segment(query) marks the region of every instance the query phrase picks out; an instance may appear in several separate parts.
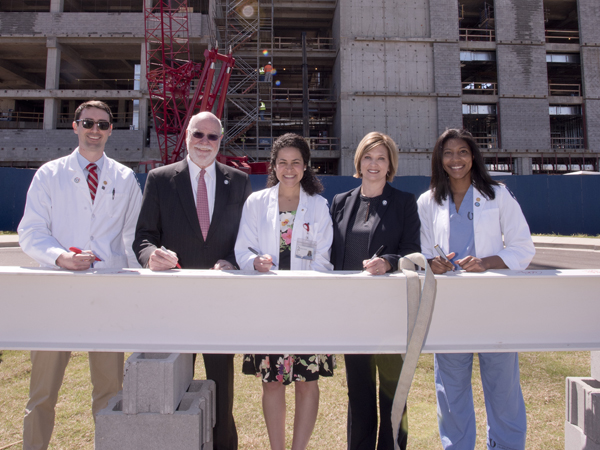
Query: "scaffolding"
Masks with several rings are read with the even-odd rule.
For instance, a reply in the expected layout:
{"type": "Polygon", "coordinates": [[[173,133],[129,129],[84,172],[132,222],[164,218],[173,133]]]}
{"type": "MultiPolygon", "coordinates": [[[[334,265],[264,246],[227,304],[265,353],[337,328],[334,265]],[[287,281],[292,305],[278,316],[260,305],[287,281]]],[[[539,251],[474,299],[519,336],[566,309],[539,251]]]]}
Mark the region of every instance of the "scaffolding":
{"type": "Polygon", "coordinates": [[[236,65],[232,73],[228,90],[226,107],[223,121],[225,133],[222,145],[225,153],[240,157],[247,156],[250,161],[259,161],[260,151],[270,149],[273,138],[272,119],[273,92],[272,83],[272,76],[264,73],[264,69],[268,62],[272,63],[274,40],[273,30],[274,6],[271,0],[216,0],[212,18],[216,25],[215,36],[221,44],[232,48],[236,56],[236,65]]]}

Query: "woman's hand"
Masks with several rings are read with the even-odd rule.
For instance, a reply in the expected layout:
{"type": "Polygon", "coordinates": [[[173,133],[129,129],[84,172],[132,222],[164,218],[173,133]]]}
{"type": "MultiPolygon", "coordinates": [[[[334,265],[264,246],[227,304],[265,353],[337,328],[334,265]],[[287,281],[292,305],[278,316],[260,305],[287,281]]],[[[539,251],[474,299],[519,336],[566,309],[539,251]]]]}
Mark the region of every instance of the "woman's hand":
{"type": "Polygon", "coordinates": [[[454,265],[448,260],[452,259],[455,255],[454,251],[446,255],[448,261],[438,256],[432,259],[428,260],[431,268],[434,274],[442,274],[455,269],[454,265]]]}
{"type": "Polygon", "coordinates": [[[363,269],[372,275],[381,275],[392,269],[390,264],[387,260],[378,257],[370,260],[363,260],[363,269]]]}
{"type": "Polygon", "coordinates": [[[482,258],[482,259],[469,255],[462,259],[455,262],[464,270],[468,272],[483,272],[490,269],[503,269],[507,268],[507,267],[503,260],[498,255],[482,258]]]}
{"type": "Polygon", "coordinates": [[[256,257],[253,262],[254,267],[257,271],[262,272],[268,272],[273,265],[272,257],[270,255],[266,254],[265,255],[259,256],[256,257]]]}

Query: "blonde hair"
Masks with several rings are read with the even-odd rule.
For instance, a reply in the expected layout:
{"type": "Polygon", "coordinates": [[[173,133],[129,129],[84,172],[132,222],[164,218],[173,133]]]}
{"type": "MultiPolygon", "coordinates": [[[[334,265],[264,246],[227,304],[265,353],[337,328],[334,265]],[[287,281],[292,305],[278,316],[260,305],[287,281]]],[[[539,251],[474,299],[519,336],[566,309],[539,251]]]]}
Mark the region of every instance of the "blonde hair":
{"type": "Polygon", "coordinates": [[[390,136],[379,132],[370,132],[361,140],[357,148],[354,159],[355,171],[354,178],[362,178],[362,174],[360,167],[361,159],[370,151],[377,146],[382,145],[387,149],[389,162],[390,165],[386,181],[391,182],[396,174],[398,166],[398,152],[396,144],[390,136]]]}

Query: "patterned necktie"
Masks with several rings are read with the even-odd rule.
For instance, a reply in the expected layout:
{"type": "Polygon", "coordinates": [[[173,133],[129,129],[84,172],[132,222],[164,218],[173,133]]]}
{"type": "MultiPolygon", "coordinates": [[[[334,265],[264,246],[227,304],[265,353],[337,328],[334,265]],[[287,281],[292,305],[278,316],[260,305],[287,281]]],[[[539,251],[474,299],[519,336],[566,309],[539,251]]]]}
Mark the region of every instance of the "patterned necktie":
{"type": "Polygon", "coordinates": [[[98,184],[97,165],[94,163],[89,163],[86,168],[89,173],[87,179],[88,184],[92,202],[93,204],[94,202],[97,190],[98,184]]]}
{"type": "Polygon", "coordinates": [[[210,224],[210,217],[206,184],[204,178],[206,171],[202,168],[198,178],[197,195],[196,206],[198,218],[204,240],[206,240],[210,224]]]}

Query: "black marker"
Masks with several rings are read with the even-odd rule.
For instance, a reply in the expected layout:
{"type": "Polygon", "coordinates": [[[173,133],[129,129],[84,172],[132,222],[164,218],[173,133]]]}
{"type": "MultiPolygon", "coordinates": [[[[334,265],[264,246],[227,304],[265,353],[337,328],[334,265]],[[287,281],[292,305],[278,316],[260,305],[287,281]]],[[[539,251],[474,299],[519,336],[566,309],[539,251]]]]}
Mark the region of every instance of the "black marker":
{"type": "Polygon", "coordinates": [[[113,201],[115,198],[115,190],[113,187],[112,196],[113,201]]]}
{"type": "Polygon", "coordinates": [[[372,260],[380,256],[385,248],[385,246],[383,245],[379,247],[379,248],[370,259],[371,260],[372,260]]]}
{"type": "MultiPolygon", "coordinates": [[[[248,251],[249,250],[254,254],[257,256],[262,257],[264,257],[264,255],[263,255],[259,252],[253,248],[252,247],[248,247],[248,251]]],[[[272,266],[275,267],[277,266],[272,262],[272,266]]]]}

